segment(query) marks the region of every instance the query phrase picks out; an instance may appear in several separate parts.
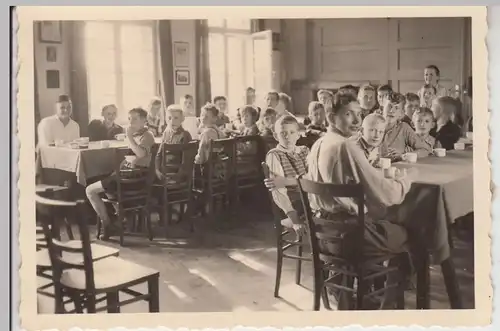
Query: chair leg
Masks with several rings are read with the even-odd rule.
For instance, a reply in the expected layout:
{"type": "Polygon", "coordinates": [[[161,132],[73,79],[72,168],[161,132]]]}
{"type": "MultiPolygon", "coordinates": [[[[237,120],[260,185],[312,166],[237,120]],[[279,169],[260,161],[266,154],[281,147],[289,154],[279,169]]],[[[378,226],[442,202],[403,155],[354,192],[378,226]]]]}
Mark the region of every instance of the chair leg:
{"type": "Polygon", "coordinates": [[[119,293],[118,291],[114,291],[106,294],[107,308],[107,312],[110,313],[120,313],[119,298],[119,293]]]}
{"type": "Polygon", "coordinates": [[[362,272],[359,272],[358,275],[357,282],[358,280],[357,287],[356,310],[362,310],[365,308],[364,305],[364,298],[366,294],[366,282],[363,278],[364,276],[362,272]]]}
{"type": "Polygon", "coordinates": [[[125,219],[124,218],[123,212],[120,207],[120,209],[118,212],[118,224],[120,231],[120,239],[119,237],[120,246],[124,246],[124,231],[125,233],[124,223],[125,219]]]}
{"type": "Polygon", "coordinates": [[[450,257],[441,263],[441,268],[444,280],[450,303],[451,309],[463,309],[463,306],[459,287],[453,262],[451,257],[450,257]]]}
{"type": "Polygon", "coordinates": [[[148,288],[149,300],[148,298],[149,311],[150,313],[159,312],[159,275],[157,275],[149,278],[148,283],[148,288]]]}
{"type": "Polygon", "coordinates": [[[313,310],[315,311],[319,311],[320,309],[320,305],[322,294],[324,291],[324,280],[322,276],[322,272],[321,270],[319,271],[315,271],[314,286],[313,310]]]}
{"type": "MultiPolygon", "coordinates": [[[[323,285],[322,288],[322,293],[323,304],[326,310],[331,310],[331,308],[327,290],[327,287],[323,285]]],[[[327,279],[328,277],[329,272],[330,271],[326,270],[324,272],[324,278],[322,279],[327,279]]]]}
{"type": "Polygon", "coordinates": [[[427,252],[423,252],[418,258],[419,261],[417,269],[417,304],[416,302],[417,309],[430,309],[430,282],[429,257],[427,252]]]}
{"type": "Polygon", "coordinates": [[[276,273],[275,284],[274,297],[278,298],[279,296],[279,291],[281,278],[283,262],[283,254],[281,246],[281,242],[278,243],[277,252],[277,258],[276,273]]]}
{"type": "Polygon", "coordinates": [[[155,240],[154,239],[154,235],[152,227],[151,214],[150,209],[148,206],[143,210],[143,214],[145,218],[148,234],[148,239],[151,241],[155,240]]]}
{"type": "MultiPolygon", "coordinates": [[[[301,280],[301,274],[302,260],[300,259],[299,258],[296,262],[296,268],[295,281],[297,285],[299,285],[301,280]]],[[[297,255],[300,257],[302,257],[303,253],[303,245],[302,247],[303,237],[301,236],[297,236],[297,241],[299,244],[297,247],[297,255]]]]}
{"type": "Polygon", "coordinates": [[[186,209],[185,213],[184,218],[189,224],[189,229],[191,233],[195,231],[193,219],[194,200],[192,196],[190,196],[186,205],[186,209]]]}

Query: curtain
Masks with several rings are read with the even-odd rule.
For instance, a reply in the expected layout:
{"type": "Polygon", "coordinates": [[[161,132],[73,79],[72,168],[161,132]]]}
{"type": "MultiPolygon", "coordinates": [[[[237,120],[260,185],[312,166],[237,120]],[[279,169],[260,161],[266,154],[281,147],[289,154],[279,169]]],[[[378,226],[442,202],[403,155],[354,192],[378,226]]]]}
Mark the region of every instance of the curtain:
{"type": "Polygon", "coordinates": [[[208,24],[208,20],[197,20],[195,32],[196,39],[195,48],[195,54],[199,54],[196,66],[196,94],[195,103],[197,116],[199,116],[200,108],[207,102],[211,101],[210,69],[209,65],[208,24]]]}
{"type": "Polygon", "coordinates": [[[80,125],[80,136],[88,136],[89,110],[87,79],[87,71],[85,59],[84,28],[85,22],[74,21],[72,22],[66,22],[68,34],[69,47],[68,48],[70,51],[69,55],[70,83],[70,96],[72,100],[73,110],[73,119],[80,125]]]}
{"type": "Polygon", "coordinates": [[[173,56],[172,47],[171,26],[170,21],[166,20],[157,20],[158,46],[160,77],[158,84],[159,89],[159,93],[165,105],[173,104],[179,101],[175,100],[174,91],[173,68],[173,56]]]}

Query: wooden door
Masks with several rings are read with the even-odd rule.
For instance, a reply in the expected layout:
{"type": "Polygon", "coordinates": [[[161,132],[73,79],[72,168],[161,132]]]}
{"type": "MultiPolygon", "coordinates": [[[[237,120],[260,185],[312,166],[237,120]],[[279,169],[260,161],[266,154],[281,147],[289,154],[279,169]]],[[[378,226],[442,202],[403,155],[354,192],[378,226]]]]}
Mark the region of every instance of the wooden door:
{"type": "Polygon", "coordinates": [[[395,91],[405,92],[417,92],[423,83],[423,73],[425,67],[432,64],[437,66],[440,70],[441,74],[440,84],[451,90],[457,84],[461,86],[464,81],[463,73],[464,65],[464,40],[465,18],[400,18],[390,19],[389,30],[389,68],[391,84],[395,91]]]}

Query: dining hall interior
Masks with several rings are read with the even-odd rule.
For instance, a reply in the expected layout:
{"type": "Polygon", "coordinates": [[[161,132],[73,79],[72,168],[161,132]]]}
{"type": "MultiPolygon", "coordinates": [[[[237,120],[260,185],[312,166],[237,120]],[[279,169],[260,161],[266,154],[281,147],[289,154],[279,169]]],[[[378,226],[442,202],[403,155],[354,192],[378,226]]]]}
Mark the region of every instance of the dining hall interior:
{"type": "Polygon", "coordinates": [[[43,21],[34,23],[34,62],[36,162],[36,241],[37,305],[39,314],[105,313],[212,312],[408,309],[474,309],[474,284],[472,74],[471,19],[466,17],[429,18],[249,19],[167,20],[145,21],[43,21]]]}

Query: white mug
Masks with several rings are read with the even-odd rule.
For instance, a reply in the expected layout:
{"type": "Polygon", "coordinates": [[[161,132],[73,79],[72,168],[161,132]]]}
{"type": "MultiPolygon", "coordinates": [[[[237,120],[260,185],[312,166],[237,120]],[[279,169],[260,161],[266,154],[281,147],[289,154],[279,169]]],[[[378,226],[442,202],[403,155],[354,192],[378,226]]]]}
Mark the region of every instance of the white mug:
{"type": "Polygon", "coordinates": [[[439,157],[445,157],[446,155],[446,149],[442,148],[435,148],[434,150],[434,154],[439,157]]]}
{"type": "Polygon", "coordinates": [[[417,153],[411,152],[404,154],[404,160],[410,163],[416,163],[417,161],[418,156],[417,153]]]}
{"type": "Polygon", "coordinates": [[[389,158],[380,158],[380,165],[382,169],[387,169],[391,167],[391,159],[389,158]]]}
{"type": "Polygon", "coordinates": [[[115,135],[115,138],[120,141],[121,141],[125,140],[126,134],[122,133],[120,134],[115,135]]]}
{"type": "Polygon", "coordinates": [[[465,148],[465,144],[461,142],[458,142],[454,144],[454,149],[457,150],[464,150],[465,148]]]}

